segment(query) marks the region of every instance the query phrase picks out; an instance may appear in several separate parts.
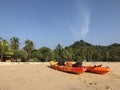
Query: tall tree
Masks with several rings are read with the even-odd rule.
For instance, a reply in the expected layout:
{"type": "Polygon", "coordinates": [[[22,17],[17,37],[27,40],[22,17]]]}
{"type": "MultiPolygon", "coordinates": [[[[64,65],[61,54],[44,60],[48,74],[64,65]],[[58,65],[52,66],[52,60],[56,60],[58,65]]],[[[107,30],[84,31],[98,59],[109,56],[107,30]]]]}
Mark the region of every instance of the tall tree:
{"type": "Polygon", "coordinates": [[[33,50],[31,55],[34,61],[40,61],[40,60],[42,57],[42,53],[40,52],[40,48],[39,50],[35,49],[34,52],[33,50]]]}
{"type": "Polygon", "coordinates": [[[0,53],[1,57],[0,60],[3,61],[3,56],[8,50],[8,44],[6,40],[2,38],[0,38],[1,42],[0,40],[0,53]]]}
{"type": "Polygon", "coordinates": [[[59,44],[58,44],[55,49],[55,51],[54,49],[55,59],[62,59],[63,58],[62,53],[63,49],[61,45],[59,44]]]}
{"type": "Polygon", "coordinates": [[[33,41],[29,40],[26,40],[25,43],[24,49],[28,54],[28,61],[30,59],[32,51],[34,50],[34,45],[33,41]]]}
{"type": "Polygon", "coordinates": [[[65,49],[63,50],[65,54],[64,54],[67,60],[72,61],[73,59],[74,54],[72,48],[65,47],[65,49]]]}
{"type": "Polygon", "coordinates": [[[43,61],[48,61],[53,60],[53,53],[50,48],[46,47],[43,47],[40,49],[39,50],[41,54],[41,59],[43,59],[43,61]]]}
{"type": "Polygon", "coordinates": [[[12,57],[17,60],[19,60],[23,62],[27,62],[26,61],[28,54],[25,50],[16,50],[18,51],[14,51],[14,55],[12,57]]]}
{"type": "Polygon", "coordinates": [[[10,43],[11,49],[15,51],[19,49],[19,43],[20,45],[19,40],[17,37],[13,37],[10,39],[10,43]]]}

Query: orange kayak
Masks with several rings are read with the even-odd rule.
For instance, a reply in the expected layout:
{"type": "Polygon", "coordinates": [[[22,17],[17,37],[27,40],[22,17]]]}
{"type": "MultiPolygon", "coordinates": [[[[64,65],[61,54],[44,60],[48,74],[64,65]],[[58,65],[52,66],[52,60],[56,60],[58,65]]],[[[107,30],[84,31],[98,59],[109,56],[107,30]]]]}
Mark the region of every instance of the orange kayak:
{"type": "Polygon", "coordinates": [[[51,65],[52,68],[60,71],[72,73],[79,74],[85,72],[87,69],[84,67],[73,67],[63,66],[55,65],[51,65]]]}
{"type": "Polygon", "coordinates": [[[96,67],[98,66],[94,67],[90,66],[86,66],[84,67],[88,69],[85,71],[93,73],[102,74],[109,72],[110,72],[110,68],[106,67],[96,67]]]}

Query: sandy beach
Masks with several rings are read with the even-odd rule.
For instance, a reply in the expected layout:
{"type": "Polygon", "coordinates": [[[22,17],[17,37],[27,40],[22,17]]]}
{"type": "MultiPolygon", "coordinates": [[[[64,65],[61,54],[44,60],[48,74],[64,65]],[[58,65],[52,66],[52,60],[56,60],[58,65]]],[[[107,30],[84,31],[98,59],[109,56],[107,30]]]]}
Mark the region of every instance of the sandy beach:
{"type": "MultiPolygon", "coordinates": [[[[86,72],[79,75],[62,72],[49,68],[49,63],[12,63],[8,63],[0,62],[0,90],[119,90],[120,88],[120,62],[100,62],[95,64],[103,64],[103,66],[107,66],[111,68],[111,72],[107,73],[103,75],[95,74],[86,72]]],[[[95,65],[91,62],[83,62],[83,65],[95,65]]]]}

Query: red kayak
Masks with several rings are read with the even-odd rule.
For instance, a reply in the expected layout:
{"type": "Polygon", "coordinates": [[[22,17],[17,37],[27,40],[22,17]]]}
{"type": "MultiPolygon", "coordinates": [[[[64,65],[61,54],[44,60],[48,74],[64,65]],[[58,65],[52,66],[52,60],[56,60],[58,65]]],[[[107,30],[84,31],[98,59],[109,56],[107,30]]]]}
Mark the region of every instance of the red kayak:
{"type": "Polygon", "coordinates": [[[87,69],[84,67],[75,67],[63,66],[55,65],[51,65],[51,67],[55,69],[60,71],[72,73],[79,74],[85,72],[87,69]]]}
{"type": "Polygon", "coordinates": [[[94,67],[90,66],[86,66],[84,67],[88,69],[85,71],[93,73],[102,74],[109,72],[110,72],[110,68],[106,67],[101,67],[97,66],[99,67],[95,66],[96,67],[92,66],[94,67]]]}

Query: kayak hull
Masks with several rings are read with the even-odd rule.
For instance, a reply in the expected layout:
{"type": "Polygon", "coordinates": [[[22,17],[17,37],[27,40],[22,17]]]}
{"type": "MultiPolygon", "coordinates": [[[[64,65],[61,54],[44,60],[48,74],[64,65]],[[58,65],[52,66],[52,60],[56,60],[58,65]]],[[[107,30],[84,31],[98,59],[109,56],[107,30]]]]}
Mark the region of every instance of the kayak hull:
{"type": "Polygon", "coordinates": [[[78,74],[85,72],[87,69],[84,67],[73,67],[63,66],[55,65],[51,65],[51,68],[61,71],[66,72],[78,74]]]}
{"type": "Polygon", "coordinates": [[[85,71],[93,73],[102,74],[110,72],[110,68],[104,67],[98,67],[86,66],[87,70],[85,71]]]}

